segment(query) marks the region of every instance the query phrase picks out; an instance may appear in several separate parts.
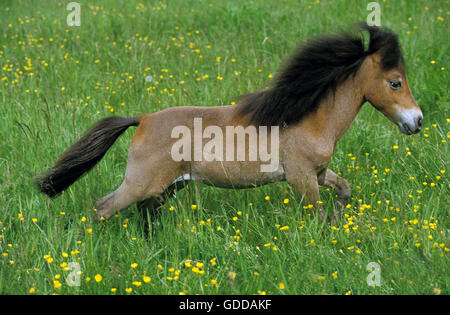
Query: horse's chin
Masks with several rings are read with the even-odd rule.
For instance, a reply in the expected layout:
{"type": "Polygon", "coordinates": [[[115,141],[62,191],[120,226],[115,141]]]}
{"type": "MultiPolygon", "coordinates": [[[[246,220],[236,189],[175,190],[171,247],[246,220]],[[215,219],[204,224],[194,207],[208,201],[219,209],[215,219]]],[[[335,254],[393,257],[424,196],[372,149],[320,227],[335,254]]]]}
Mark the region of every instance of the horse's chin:
{"type": "Polygon", "coordinates": [[[400,131],[402,133],[406,135],[411,135],[415,133],[411,131],[407,126],[407,124],[405,128],[405,126],[402,125],[404,124],[399,123],[397,124],[400,131]]]}

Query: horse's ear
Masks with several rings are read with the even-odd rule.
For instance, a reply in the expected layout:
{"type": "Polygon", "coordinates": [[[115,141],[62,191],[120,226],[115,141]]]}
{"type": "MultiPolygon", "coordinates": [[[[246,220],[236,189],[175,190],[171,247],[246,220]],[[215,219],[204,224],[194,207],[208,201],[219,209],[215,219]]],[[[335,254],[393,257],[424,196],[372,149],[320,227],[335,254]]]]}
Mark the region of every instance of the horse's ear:
{"type": "Polygon", "coordinates": [[[390,69],[397,66],[401,62],[403,61],[403,57],[397,34],[396,34],[391,30],[385,27],[371,26],[364,22],[360,22],[359,25],[361,30],[365,31],[364,33],[368,33],[369,37],[368,48],[365,48],[365,55],[368,56],[378,53],[378,57],[381,62],[382,67],[385,69],[390,69]]]}
{"type": "Polygon", "coordinates": [[[369,45],[372,38],[373,34],[375,30],[373,26],[368,25],[366,22],[360,21],[361,22],[356,22],[355,25],[356,30],[362,32],[362,37],[363,35],[365,37],[364,40],[365,42],[367,39],[367,44],[366,42],[365,45],[369,45]],[[367,36],[367,38],[366,38],[365,36],[367,36]]]}

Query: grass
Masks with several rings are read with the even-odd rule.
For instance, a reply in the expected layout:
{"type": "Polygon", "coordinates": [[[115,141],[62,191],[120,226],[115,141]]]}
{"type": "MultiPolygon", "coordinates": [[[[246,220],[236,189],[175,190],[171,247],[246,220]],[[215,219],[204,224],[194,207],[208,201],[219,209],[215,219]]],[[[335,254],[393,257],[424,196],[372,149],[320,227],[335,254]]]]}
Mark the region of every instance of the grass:
{"type": "MultiPolygon", "coordinates": [[[[411,88],[424,113],[425,125],[421,134],[408,137],[401,134],[395,126],[367,103],[337,147],[330,168],[342,174],[352,184],[353,196],[344,221],[321,227],[300,204],[301,200],[286,183],[278,183],[249,190],[230,190],[191,185],[168,201],[155,221],[152,234],[145,234],[141,217],[134,205],[106,223],[95,224],[90,217],[95,200],[117,188],[123,178],[128,148],[133,131],[127,131],[94,170],[53,201],[39,194],[33,183],[33,177],[47,167],[94,122],[109,115],[132,116],[173,106],[230,104],[236,96],[262,88],[275,73],[281,62],[298,43],[311,37],[366,18],[369,12],[361,1],[169,1],[165,2],[102,1],[91,4],[81,0],[81,27],[68,27],[66,3],[61,1],[6,1],[0,9],[2,35],[0,39],[0,138],[0,294],[11,294],[370,294],[449,294],[449,217],[448,146],[449,137],[448,60],[448,41],[445,33],[449,10],[447,1],[381,1],[381,23],[397,32],[403,46],[411,88]],[[370,273],[366,268],[371,261],[380,265],[381,286],[369,286],[366,280],[370,273]],[[65,280],[78,271],[71,262],[79,263],[80,286],[69,286],[65,280]]],[[[336,200],[335,193],[323,188],[321,192],[326,209],[332,209],[336,200]]]]}

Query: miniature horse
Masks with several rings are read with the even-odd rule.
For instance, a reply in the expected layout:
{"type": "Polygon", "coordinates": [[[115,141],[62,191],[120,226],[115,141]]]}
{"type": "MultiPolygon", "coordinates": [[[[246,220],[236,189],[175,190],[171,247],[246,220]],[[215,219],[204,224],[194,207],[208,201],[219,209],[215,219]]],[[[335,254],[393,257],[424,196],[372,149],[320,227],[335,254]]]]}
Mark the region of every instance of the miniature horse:
{"type": "MultiPolygon", "coordinates": [[[[285,180],[294,187],[308,205],[317,206],[321,220],[326,214],[320,205],[319,184],[333,188],[338,194],[338,208],[335,214],[340,216],[350,196],[350,187],[347,181],[327,168],[338,140],[344,135],[365,102],[369,102],[398,126],[401,132],[408,135],[419,132],[423,121],[422,112],[412,95],[408,82],[403,58],[397,35],[388,29],[360,23],[358,35],[346,32],[320,37],[307,42],[294,53],[268,89],[242,96],[238,105],[209,107],[173,107],[154,113],[130,118],[114,116],[102,119],[60,157],[56,164],[37,180],[38,187],[44,193],[52,197],[63,191],[98,162],[118,137],[130,126],[139,126],[132,139],[124,181],[117,190],[97,201],[94,212],[97,219],[107,219],[119,211],[137,202],[140,208],[158,208],[168,197],[182,182],[193,180],[220,187],[245,188],[285,180]],[[272,142],[279,154],[279,163],[272,171],[261,171],[262,161],[261,157],[250,159],[221,159],[217,153],[236,149],[220,142],[214,144],[213,158],[207,159],[205,149],[189,142],[183,150],[183,159],[175,158],[173,149],[178,140],[174,136],[174,130],[181,125],[188,134],[194,131],[196,118],[201,120],[200,138],[210,137],[214,134],[225,133],[228,127],[241,127],[250,135],[251,128],[271,126],[270,132],[265,131],[266,136],[277,132],[275,139],[260,139],[259,144],[272,142]],[[370,35],[366,49],[362,35],[365,31],[370,35]],[[204,133],[209,128],[215,132],[204,133]]],[[[247,157],[257,148],[250,142],[244,148],[247,157]]]]}

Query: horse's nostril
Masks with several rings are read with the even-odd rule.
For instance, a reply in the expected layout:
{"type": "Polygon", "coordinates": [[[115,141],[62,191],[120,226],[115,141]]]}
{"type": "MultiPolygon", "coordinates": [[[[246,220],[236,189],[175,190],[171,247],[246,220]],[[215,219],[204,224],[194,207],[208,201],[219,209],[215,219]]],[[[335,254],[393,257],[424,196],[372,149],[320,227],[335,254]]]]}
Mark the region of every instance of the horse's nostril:
{"type": "Polygon", "coordinates": [[[422,127],[423,119],[424,118],[420,117],[417,122],[419,128],[421,128],[422,127]]]}

